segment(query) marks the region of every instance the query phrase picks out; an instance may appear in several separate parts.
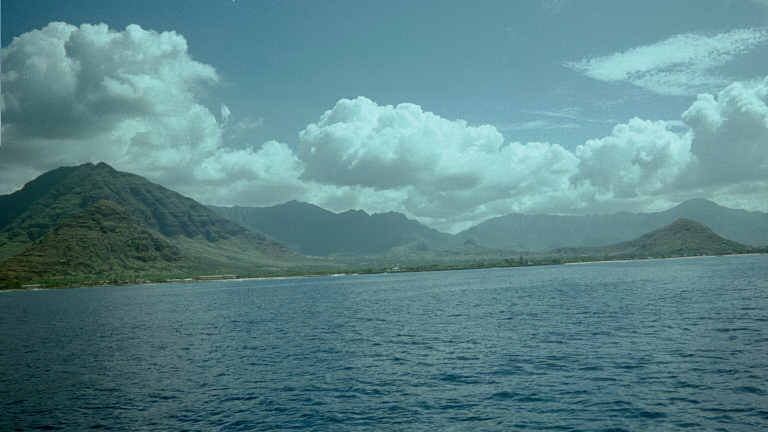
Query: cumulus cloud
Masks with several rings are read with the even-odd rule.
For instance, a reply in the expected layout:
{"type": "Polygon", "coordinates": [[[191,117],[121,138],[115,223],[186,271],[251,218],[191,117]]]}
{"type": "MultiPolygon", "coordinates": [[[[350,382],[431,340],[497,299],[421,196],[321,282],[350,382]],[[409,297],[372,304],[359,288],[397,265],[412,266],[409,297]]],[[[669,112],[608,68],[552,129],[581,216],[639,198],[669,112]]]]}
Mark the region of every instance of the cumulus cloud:
{"type": "MultiPolygon", "coordinates": [[[[248,142],[248,132],[261,126],[263,119],[235,116],[224,103],[211,110],[201,102],[201,91],[219,80],[214,68],[191,59],[184,37],[172,32],[157,33],[133,25],[119,32],[102,25],[73,26],[56,22],[20,36],[2,51],[2,139],[0,150],[0,184],[6,193],[48,168],[104,160],[119,169],[135,172],[209,204],[270,205],[296,198],[339,211],[357,207],[371,212],[400,211],[440,229],[455,231],[493,216],[516,212],[558,212],[639,209],[701,195],[734,204],[768,197],[768,79],[734,83],[716,94],[702,94],[682,116],[682,122],[634,119],[616,126],[608,136],[589,140],[572,151],[551,142],[508,142],[497,127],[447,119],[411,103],[381,105],[364,97],[342,99],[301,131],[297,143],[266,142],[257,144],[248,142]],[[236,140],[236,148],[225,145],[236,140]]],[[[637,70],[652,77],[656,66],[641,66],[642,51],[618,76],[633,78],[637,70]]],[[[542,116],[570,122],[576,118],[572,113],[540,112],[542,116]]],[[[724,49],[704,51],[712,58],[727,57],[737,51],[724,49]]],[[[514,124],[518,128],[548,128],[548,121],[514,124]]],[[[680,63],[674,60],[656,61],[664,67],[680,63]]]]}
{"type": "Polygon", "coordinates": [[[286,180],[284,173],[297,173],[296,161],[285,153],[291,151],[283,144],[272,142],[239,150],[228,149],[223,144],[224,127],[229,123],[231,112],[225,104],[220,105],[220,122],[200,100],[201,91],[219,80],[215,68],[191,59],[185,38],[174,32],[157,32],[130,25],[120,32],[103,24],[75,26],[64,23],[52,23],[42,29],[32,31],[15,38],[2,52],[3,73],[2,78],[3,115],[0,178],[7,190],[20,186],[14,178],[30,179],[29,172],[38,173],[62,165],[72,165],[86,162],[106,161],[117,168],[138,173],[158,182],[196,197],[216,198],[216,202],[247,198],[258,192],[295,190],[297,179],[286,180]],[[274,187],[277,179],[285,180],[288,186],[274,187]],[[227,181],[237,187],[220,188],[227,181]]]}
{"type": "Polygon", "coordinates": [[[727,63],[736,57],[745,54],[768,40],[768,31],[760,29],[739,29],[711,36],[696,34],[681,34],[653,44],[637,47],[611,55],[584,59],[565,63],[566,66],[597,80],[609,82],[628,82],[656,93],[668,95],[694,95],[700,92],[720,88],[729,82],[727,78],[717,75],[714,69],[727,63]]]}
{"type": "Polygon", "coordinates": [[[79,28],[65,23],[52,23],[41,30],[31,31],[16,38],[2,53],[3,70],[2,85],[4,108],[3,146],[14,158],[13,163],[32,163],[36,168],[47,169],[65,163],[78,163],[90,160],[109,160],[128,169],[157,172],[189,160],[192,155],[209,152],[217,147],[220,137],[219,126],[207,108],[196,102],[195,89],[218,80],[215,69],[190,59],[185,39],[174,32],[156,33],[131,24],[122,32],[112,31],[105,25],[83,25],[79,28]]]}
{"type": "Polygon", "coordinates": [[[359,185],[388,188],[418,183],[430,183],[436,188],[472,187],[478,183],[481,175],[467,165],[465,160],[486,154],[498,152],[503,143],[503,137],[494,127],[487,125],[473,127],[460,120],[450,121],[429,112],[424,112],[418,105],[406,103],[395,106],[380,106],[363,96],[353,100],[341,99],[333,108],[322,115],[319,122],[308,125],[300,134],[300,155],[307,163],[305,178],[343,185],[359,185]],[[450,183],[441,185],[437,177],[450,183]]]}
{"type": "Polygon", "coordinates": [[[635,118],[615,126],[608,136],[588,140],[571,152],[556,144],[507,142],[494,126],[472,126],[460,120],[447,120],[414,104],[380,105],[366,98],[343,99],[301,132],[298,158],[305,165],[301,177],[315,186],[315,202],[336,209],[359,207],[368,209],[402,211],[438,228],[455,231],[485,218],[512,212],[557,212],[662,209],[685,199],[702,196],[717,199],[722,203],[743,204],[767,194],[762,185],[768,177],[768,110],[766,106],[768,88],[767,79],[735,83],[716,95],[701,95],[682,116],[682,120],[652,121],[635,118]]]}
{"type": "Polygon", "coordinates": [[[546,143],[506,143],[501,133],[491,125],[472,126],[461,120],[448,120],[408,102],[397,106],[379,105],[363,96],[355,99],[343,99],[300,133],[299,157],[306,165],[303,178],[317,183],[375,190],[399,190],[403,200],[400,204],[409,214],[427,219],[451,222],[478,217],[486,212],[490,202],[507,201],[515,208],[524,202],[531,203],[550,193],[566,194],[569,187],[568,177],[575,171],[577,158],[559,145],[546,143]]]}
{"type": "Polygon", "coordinates": [[[670,129],[676,125],[661,121],[650,121],[634,118],[627,123],[615,126],[611,135],[598,139],[592,139],[577,147],[575,153],[579,160],[579,170],[573,179],[576,184],[588,183],[602,196],[608,196],[612,198],[634,198],[641,195],[650,195],[658,193],[674,182],[688,166],[691,160],[691,136],[690,132],[680,134],[670,129]]]}
{"type": "Polygon", "coordinates": [[[280,203],[296,197],[304,197],[307,186],[298,179],[304,167],[294,153],[286,144],[275,141],[269,141],[256,150],[252,148],[219,152],[201,161],[192,171],[196,182],[193,186],[195,196],[206,203],[227,205],[236,203],[246,205],[280,203]]]}
{"type": "Polygon", "coordinates": [[[693,180],[697,185],[710,184],[724,184],[768,179],[768,76],[761,80],[733,83],[715,95],[706,94],[700,95],[687,111],[683,112],[683,120],[691,129],[694,135],[691,150],[696,159],[695,170],[692,174],[693,180]]]}

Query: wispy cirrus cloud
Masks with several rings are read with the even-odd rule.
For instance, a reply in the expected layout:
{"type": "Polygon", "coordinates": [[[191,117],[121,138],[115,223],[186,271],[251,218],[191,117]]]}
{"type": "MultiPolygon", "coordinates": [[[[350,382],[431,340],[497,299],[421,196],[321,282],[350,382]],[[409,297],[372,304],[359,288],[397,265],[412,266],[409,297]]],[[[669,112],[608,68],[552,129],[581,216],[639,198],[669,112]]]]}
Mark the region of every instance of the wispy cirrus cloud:
{"type": "Polygon", "coordinates": [[[549,118],[568,121],[575,124],[586,123],[614,124],[619,121],[612,119],[603,119],[582,115],[577,108],[565,108],[567,109],[555,110],[524,110],[521,112],[528,114],[549,118]]]}
{"type": "Polygon", "coordinates": [[[574,129],[579,128],[582,126],[575,122],[555,122],[538,119],[540,120],[535,120],[520,122],[497,124],[496,128],[502,132],[513,131],[530,131],[543,130],[566,129],[574,129]]]}
{"type": "Polygon", "coordinates": [[[747,53],[768,40],[768,29],[738,29],[711,36],[690,33],[677,35],[653,44],[641,46],[609,55],[566,62],[565,66],[582,73],[591,78],[607,82],[626,82],[659,94],[668,95],[692,95],[721,88],[733,80],[717,74],[716,68],[724,65],[736,57],[747,53]]]}

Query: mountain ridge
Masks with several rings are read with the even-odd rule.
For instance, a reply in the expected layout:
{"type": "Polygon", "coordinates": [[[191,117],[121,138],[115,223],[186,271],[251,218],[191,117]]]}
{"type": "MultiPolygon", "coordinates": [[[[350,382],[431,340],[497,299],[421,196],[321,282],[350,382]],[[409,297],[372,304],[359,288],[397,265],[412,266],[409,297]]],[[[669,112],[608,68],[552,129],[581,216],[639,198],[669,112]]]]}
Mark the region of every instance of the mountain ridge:
{"type": "Polygon", "coordinates": [[[531,252],[545,252],[556,248],[597,246],[626,241],[659,228],[681,217],[702,222],[724,237],[755,246],[768,245],[768,214],[724,207],[705,199],[698,198],[685,201],[669,209],[659,212],[637,213],[624,212],[581,216],[537,214],[511,214],[490,219],[457,234],[449,234],[432,229],[400,213],[388,212],[370,215],[362,210],[349,210],[339,213],[334,213],[316,205],[293,200],[270,207],[208,206],[216,212],[252,230],[264,233],[304,253],[311,255],[356,254],[380,254],[410,246],[429,250],[455,249],[470,244],[496,249],[531,252]],[[371,231],[377,221],[383,221],[390,217],[390,241],[377,243],[365,247],[352,245],[348,239],[342,240],[344,235],[354,235],[369,239],[374,236],[359,228],[355,231],[347,225],[369,223],[371,231]],[[309,238],[315,236],[318,230],[326,233],[320,246],[307,243],[309,238]],[[410,227],[401,226],[398,233],[396,219],[407,222],[410,227]],[[293,226],[293,233],[286,233],[285,225],[293,226]]]}
{"type": "MultiPolygon", "coordinates": [[[[40,238],[56,225],[76,212],[81,211],[102,200],[111,201],[123,207],[132,217],[145,226],[167,237],[185,236],[191,238],[200,236],[209,241],[215,241],[247,233],[246,229],[224,218],[220,218],[199,203],[174,191],[153,183],[140,176],[130,173],[118,171],[102,162],[98,164],[87,163],[74,167],[62,167],[43,174],[12,194],[0,196],[0,204],[4,204],[13,209],[3,220],[0,230],[0,249],[8,248],[14,251],[40,238]]],[[[0,253],[0,260],[9,255],[0,253]]]]}
{"type": "Polygon", "coordinates": [[[705,255],[739,254],[759,251],[758,249],[719,236],[704,224],[685,218],[678,218],[670,224],[653,231],[646,233],[635,239],[614,244],[602,246],[577,248],[564,248],[553,250],[553,253],[568,257],[579,256],[606,259],[656,258],[705,255]]]}
{"type": "Polygon", "coordinates": [[[219,214],[254,231],[261,232],[307,255],[327,256],[332,255],[360,255],[385,253],[393,248],[411,244],[423,243],[432,248],[445,248],[461,245],[460,241],[451,235],[437,231],[407,217],[403,213],[391,212],[370,214],[361,210],[349,210],[339,213],[335,213],[315,205],[294,200],[268,207],[248,207],[236,206],[230,207],[208,206],[219,214]]]}
{"type": "Polygon", "coordinates": [[[458,236],[488,247],[526,251],[544,251],[565,247],[578,247],[597,246],[625,241],[662,227],[679,218],[685,218],[697,221],[709,227],[717,234],[732,240],[755,246],[768,245],[768,213],[753,212],[725,207],[708,200],[699,198],[685,201],[669,209],[659,212],[637,213],[622,212],[609,214],[576,216],[568,215],[545,215],[511,214],[492,218],[457,234],[458,236]]]}
{"type": "MultiPolygon", "coordinates": [[[[119,171],[104,163],[95,164],[89,163],[73,167],[63,167],[43,174],[12,194],[0,196],[0,203],[12,210],[5,213],[0,230],[0,268],[13,267],[18,261],[9,260],[33,248],[40,261],[45,252],[58,257],[61,252],[45,237],[64,226],[73,238],[86,237],[84,231],[66,225],[78,216],[81,223],[88,218],[104,217],[105,201],[119,210],[120,215],[112,214],[111,219],[123,221],[111,225],[124,225],[121,236],[133,232],[149,243],[168,244],[179,251],[185,262],[199,271],[234,272],[272,272],[306,260],[302,256],[262,234],[252,232],[227,219],[220,217],[206,207],[190,198],[151,182],[141,176],[119,171]]],[[[75,242],[70,246],[88,256],[89,249],[98,250],[100,245],[86,242],[81,247],[75,242]]],[[[178,264],[170,261],[163,265],[147,266],[147,270],[161,270],[176,271],[178,264]]],[[[110,241],[101,224],[86,224],[93,233],[99,233],[105,241],[110,241]]],[[[67,273],[66,260],[57,266],[59,273],[67,273]]],[[[127,269],[135,267],[132,262],[124,260],[127,269]]],[[[94,263],[99,261],[98,257],[92,256],[94,263]]]]}

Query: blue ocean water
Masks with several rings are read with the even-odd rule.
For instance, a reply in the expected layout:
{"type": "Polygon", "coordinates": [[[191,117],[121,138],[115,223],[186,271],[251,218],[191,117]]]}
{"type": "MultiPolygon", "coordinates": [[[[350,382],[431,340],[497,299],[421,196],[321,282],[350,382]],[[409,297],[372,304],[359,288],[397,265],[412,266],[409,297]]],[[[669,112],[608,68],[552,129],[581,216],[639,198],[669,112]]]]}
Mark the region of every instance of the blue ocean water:
{"type": "Polygon", "coordinates": [[[761,255],[441,272],[259,280],[6,292],[0,294],[0,430],[305,430],[310,431],[454,430],[641,431],[645,430],[746,431],[768,430],[768,255],[761,255]]]}

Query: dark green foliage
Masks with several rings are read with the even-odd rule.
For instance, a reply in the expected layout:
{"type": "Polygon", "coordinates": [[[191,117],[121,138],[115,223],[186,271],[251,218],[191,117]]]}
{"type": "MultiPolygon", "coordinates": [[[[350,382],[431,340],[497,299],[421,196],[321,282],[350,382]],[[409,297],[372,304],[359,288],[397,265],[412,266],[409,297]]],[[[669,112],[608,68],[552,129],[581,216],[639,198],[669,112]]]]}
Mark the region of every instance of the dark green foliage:
{"type": "Polygon", "coordinates": [[[102,201],[64,221],[23,252],[7,260],[0,265],[0,270],[7,279],[29,279],[56,276],[72,276],[92,274],[110,274],[124,272],[146,272],[150,270],[169,272],[180,271],[185,267],[181,252],[178,248],[136,223],[123,208],[110,201],[102,201]]]}
{"type": "Polygon", "coordinates": [[[261,234],[254,233],[222,217],[195,201],[134,175],[117,171],[104,163],[58,169],[42,175],[15,193],[0,197],[0,201],[12,211],[4,214],[5,227],[0,231],[0,279],[38,280],[49,276],[63,284],[61,277],[72,277],[82,281],[85,274],[122,280],[133,280],[140,274],[241,273],[256,273],[274,271],[304,261],[302,257],[261,234]]]}
{"type": "Polygon", "coordinates": [[[0,228],[2,230],[21,214],[28,210],[37,200],[41,198],[78,168],[76,167],[61,167],[43,174],[16,193],[8,195],[0,195],[0,228]]]}
{"type": "Polygon", "coordinates": [[[19,252],[21,248],[39,239],[65,219],[103,200],[111,201],[124,208],[127,213],[140,224],[167,237],[183,236],[190,238],[202,237],[208,241],[215,241],[246,233],[244,228],[216,215],[204,206],[191,199],[148,181],[140,176],[117,171],[103,163],[97,165],[87,164],[76,167],[61,168],[42,175],[15,193],[0,197],[0,201],[13,210],[5,216],[3,228],[0,232],[0,259],[19,252]]]}

